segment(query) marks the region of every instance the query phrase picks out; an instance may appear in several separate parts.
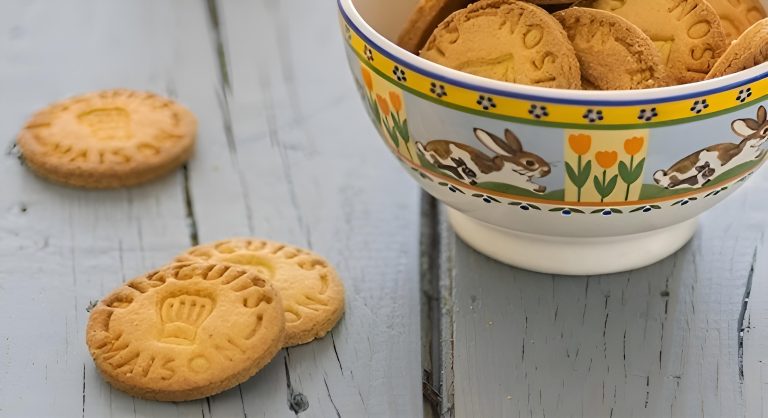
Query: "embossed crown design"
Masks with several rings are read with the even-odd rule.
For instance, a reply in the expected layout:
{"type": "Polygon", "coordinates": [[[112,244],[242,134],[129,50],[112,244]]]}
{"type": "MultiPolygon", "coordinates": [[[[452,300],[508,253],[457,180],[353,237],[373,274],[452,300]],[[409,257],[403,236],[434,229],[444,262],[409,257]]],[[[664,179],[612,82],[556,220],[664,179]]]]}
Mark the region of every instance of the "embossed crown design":
{"type": "Polygon", "coordinates": [[[212,299],[208,297],[184,294],[176,297],[170,298],[164,301],[161,307],[161,320],[163,325],[161,341],[174,344],[185,345],[189,345],[193,343],[195,339],[197,331],[204,321],[209,317],[213,310],[214,303],[212,299]]]}
{"type": "Polygon", "coordinates": [[[106,108],[96,109],[83,113],[78,116],[78,120],[90,129],[93,136],[99,140],[112,141],[118,141],[130,139],[132,135],[130,128],[131,117],[129,112],[125,109],[117,107],[112,108],[106,108]]]}

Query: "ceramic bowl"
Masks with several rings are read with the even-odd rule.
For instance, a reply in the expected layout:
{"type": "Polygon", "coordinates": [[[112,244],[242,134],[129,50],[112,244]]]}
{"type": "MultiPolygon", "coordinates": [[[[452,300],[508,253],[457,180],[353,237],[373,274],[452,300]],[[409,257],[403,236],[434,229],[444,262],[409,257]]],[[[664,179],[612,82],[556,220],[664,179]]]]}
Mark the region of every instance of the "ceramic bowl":
{"type": "Polygon", "coordinates": [[[764,103],[768,89],[768,64],[715,80],[665,88],[636,91],[579,91],[542,88],[495,81],[449,69],[412,55],[392,43],[417,0],[339,0],[340,20],[349,62],[365,108],[383,140],[410,175],[428,192],[448,207],[449,219],[457,234],[473,248],[495,259],[530,270],[561,274],[600,274],[627,270],[651,264],[677,251],[694,235],[698,216],[736,191],[764,162],[768,128],[764,103]]]}

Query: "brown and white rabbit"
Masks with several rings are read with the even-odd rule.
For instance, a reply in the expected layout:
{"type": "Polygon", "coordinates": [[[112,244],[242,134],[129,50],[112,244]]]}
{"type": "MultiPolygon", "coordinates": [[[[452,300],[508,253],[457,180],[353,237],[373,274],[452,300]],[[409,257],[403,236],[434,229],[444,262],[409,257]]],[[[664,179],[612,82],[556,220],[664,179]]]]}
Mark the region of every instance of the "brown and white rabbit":
{"type": "Polygon", "coordinates": [[[724,143],[711,146],[687,156],[673,165],[669,169],[656,171],[653,177],[656,183],[668,189],[687,187],[692,188],[700,188],[717,176],[732,168],[744,163],[762,158],[766,151],[760,148],[768,139],[768,112],[765,107],[760,106],[757,113],[757,119],[740,119],[733,122],[731,126],[734,133],[743,139],[740,143],[724,143]]]}
{"type": "Polygon", "coordinates": [[[480,128],[474,128],[475,137],[485,146],[497,155],[490,156],[468,145],[456,142],[444,140],[433,140],[426,144],[416,143],[418,150],[431,162],[437,167],[450,173],[459,180],[472,185],[487,182],[495,182],[509,184],[539,193],[546,193],[546,187],[532,182],[533,178],[547,177],[551,172],[551,166],[538,155],[525,151],[519,138],[509,129],[505,129],[505,140],[480,128]]]}

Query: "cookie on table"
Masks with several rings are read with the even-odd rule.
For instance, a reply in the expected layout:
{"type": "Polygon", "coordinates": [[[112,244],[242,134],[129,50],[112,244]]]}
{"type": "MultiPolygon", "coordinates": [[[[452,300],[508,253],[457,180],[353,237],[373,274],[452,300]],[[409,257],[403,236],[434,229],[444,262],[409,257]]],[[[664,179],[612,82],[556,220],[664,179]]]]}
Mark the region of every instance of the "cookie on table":
{"type": "Polygon", "coordinates": [[[576,89],[581,87],[579,66],[573,48],[560,24],[550,15],[538,6],[525,2],[510,0],[483,0],[453,14],[439,25],[421,52],[421,57],[450,68],[479,76],[497,80],[544,87],[576,89]]]}
{"type": "Polygon", "coordinates": [[[285,311],[286,333],[284,344],[285,347],[306,343],[326,335],[340,319],[344,311],[345,292],[344,287],[335,270],[325,259],[310,251],[280,243],[258,239],[236,238],[193,247],[175,259],[179,262],[210,262],[241,266],[257,271],[268,280],[281,295],[285,311]]]}
{"type": "Polygon", "coordinates": [[[86,332],[87,345],[99,371],[111,385],[136,397],[165,401],[184,401],[210,396],[235,386],[251,377],[268,363],[281,348],[285,330],[284,314],[280,296],[258,272],[231,266],[209,264],[183,263],[170,266],[129,281],[104,298],[91,312],[86,332]]]}
{"type": "Polygon", "coordinates": [[[729,44],[736,39],[753,24],[767,17],[765,9],[762,5],[760,0],[707,0],[714,8],[720,17],[727,40],[729,44]]]}
{"type": "Polygon", "coordinates": [[[763,19],[753,25],[748,29],[735,41],[730,46],[716,64],[710,73],[707,78],[711,79],[731,74],[754,67],[768,61],[768,19],[763,19]]]}
{"type": "Polygon", "coordinates": [[[665,79],[665,69],[661,62],[659,54],[650,38],[634,25],[622,17],[602,10],[574,7],[555,13],[554,17],[559,21],[565,30],[574,48],[581,68],[582,84],[600,90],[623,90],[653,88],[663,86],[665,79]]]}
{"type": "Polygon", "coordinates": [[[88,188],[113,188],[130,186],[145,182],[166,174],[186,162],[192,153],[196,137],[197,125],[195,116],[183,106],[171,100],[152,93],[120,89],[90,93],[55,103],[36,113],[27,123],[18,136],[17,143],[27,166],[40,176],[58,183],[88,188]]]}
{"type": "Polygon", "coordinates": [[[404,49],[412,53],[417,54],[437,26],[452,13],[465,7],[470,4],[473,0],[420,0],[411,14],[397,40],[397,44],[404,49]]]}
{"type": "Polygon", "coordinates": [[[717,60],[726,49],[726,39],[718,14],[706,0],[582,0],[575,5],[579,7],[588,7],[609,11],[626,19],[641,29],[653,41],[661,56],[662,62],[666,67],[671,80],[675,83],[684,84],[703,80],[711,70],[717,60]]]}

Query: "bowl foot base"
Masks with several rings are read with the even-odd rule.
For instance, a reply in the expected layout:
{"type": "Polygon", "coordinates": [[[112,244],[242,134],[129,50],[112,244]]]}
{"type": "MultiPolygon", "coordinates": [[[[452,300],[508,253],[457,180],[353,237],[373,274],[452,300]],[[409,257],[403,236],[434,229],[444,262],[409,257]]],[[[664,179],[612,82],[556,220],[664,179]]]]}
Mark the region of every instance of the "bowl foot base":
{"type": "Polygon", "coordinates": [[[681,248],[692,238],[698,227],[697,218],[665,228],[638,234],[611,237],[591,238],[573,238],[537,235],[518,232],[493,226],[482,222],[449,208],[449,220],[458,236],[469,245],[481,253],[504,263],[532,271],[551,274],[574,275],[594,275],[621,272],[643,267],[659,261],[674,253],[681,248]]]}

